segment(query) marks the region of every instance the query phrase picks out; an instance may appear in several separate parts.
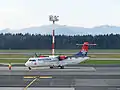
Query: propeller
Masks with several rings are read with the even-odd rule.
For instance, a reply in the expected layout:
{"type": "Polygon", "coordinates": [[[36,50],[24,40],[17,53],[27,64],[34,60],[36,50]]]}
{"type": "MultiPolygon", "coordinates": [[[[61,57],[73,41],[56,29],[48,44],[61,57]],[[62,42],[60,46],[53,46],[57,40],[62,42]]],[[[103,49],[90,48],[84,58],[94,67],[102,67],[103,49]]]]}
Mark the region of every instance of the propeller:
{"type": "Polygon", "coordinates": [[[82,44],[75,44],[79,46],[82,45],[89,45],[96,46],[98,44],[93,44],[86,43],[82,44]]]}
{"type": "Polygon", "coordinates": [[[35,52],[35,57],[39,57],[40,56],[36,53],[35,52]]]}

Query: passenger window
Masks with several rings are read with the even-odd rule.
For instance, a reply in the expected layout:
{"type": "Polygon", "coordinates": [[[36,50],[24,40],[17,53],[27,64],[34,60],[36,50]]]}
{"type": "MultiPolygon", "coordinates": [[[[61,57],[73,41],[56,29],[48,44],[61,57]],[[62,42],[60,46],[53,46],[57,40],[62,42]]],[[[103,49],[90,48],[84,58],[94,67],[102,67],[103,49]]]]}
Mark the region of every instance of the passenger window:
{"type": "Polygon", "coordinates": [[[38,61],[41,61],[41,59],[38,59],[38,61]]]}

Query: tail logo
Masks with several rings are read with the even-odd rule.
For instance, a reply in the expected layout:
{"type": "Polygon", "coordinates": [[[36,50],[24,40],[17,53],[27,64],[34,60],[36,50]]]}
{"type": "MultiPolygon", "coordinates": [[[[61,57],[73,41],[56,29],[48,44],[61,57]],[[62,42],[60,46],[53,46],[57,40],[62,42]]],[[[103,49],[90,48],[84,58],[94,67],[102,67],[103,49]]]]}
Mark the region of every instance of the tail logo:
{"type": "Polygon", "coordinates": [[[85,50],[81,50],[82,54],[85,55],[86,53],[86,51],[85,50]]]}
{"type": "Polygon", "coordinates": [[[78,45],[82,45],[82,49],[80,50],[81,51],[74,55],[77,56],[82,57],[80,56],[85,57],[87,56],[88,48],[89,45],[97,45],[95,44],[89,44],[88,42],[84,42],[84,44],[76,44],[78,45]]]}

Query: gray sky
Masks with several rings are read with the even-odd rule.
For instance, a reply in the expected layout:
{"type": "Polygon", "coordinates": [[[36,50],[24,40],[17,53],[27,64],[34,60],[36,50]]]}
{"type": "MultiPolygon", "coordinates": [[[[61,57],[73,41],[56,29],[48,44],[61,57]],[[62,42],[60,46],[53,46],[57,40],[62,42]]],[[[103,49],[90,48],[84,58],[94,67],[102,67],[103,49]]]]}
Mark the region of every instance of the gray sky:
{"type": "Polygon", "coordinates": [[[0,0],[0,29],[8,28],[15,29],[27,28],[28,27],[46,25],[51,24],[51,22],[49,22],[48,16],[51,14],[60,16],[60,20],[57,24],[73,26],[86,27],[92,27],[106,24],[110,25],[114,25],[118,26],[120,23],[120,0],[0,0]]]}

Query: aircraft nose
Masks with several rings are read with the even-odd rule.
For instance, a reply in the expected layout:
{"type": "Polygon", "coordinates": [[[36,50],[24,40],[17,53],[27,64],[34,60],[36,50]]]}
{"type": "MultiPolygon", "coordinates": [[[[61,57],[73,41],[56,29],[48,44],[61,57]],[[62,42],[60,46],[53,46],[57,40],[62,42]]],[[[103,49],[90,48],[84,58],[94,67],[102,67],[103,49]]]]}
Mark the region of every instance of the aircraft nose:
{"type": "Polygon", "coordinates": [[[90,57],[87,58],[90,59],[90,57]]]}
{"type": "Polygon", "coordinates": [[[28,66],[28,62],[27,63],[26,61],[25,66],[28,66]]]}
{"type": "Polygon", "coordinates": [[[85,58],[88,59],[90,59],[90,57],[85,58]]]}

